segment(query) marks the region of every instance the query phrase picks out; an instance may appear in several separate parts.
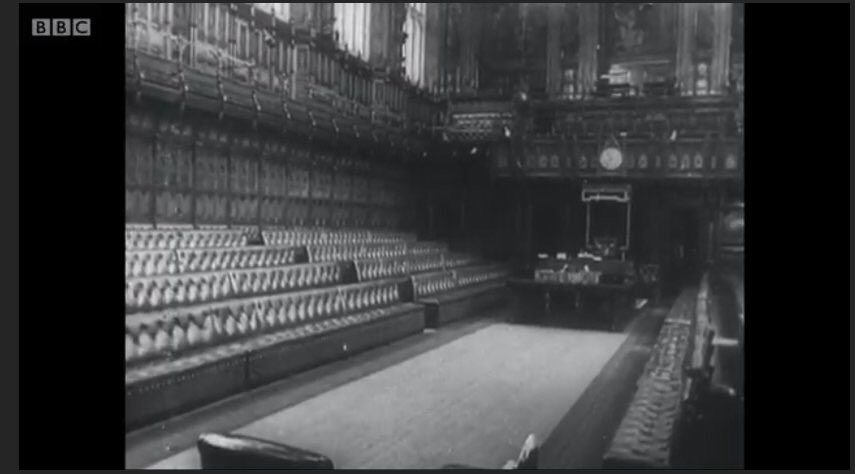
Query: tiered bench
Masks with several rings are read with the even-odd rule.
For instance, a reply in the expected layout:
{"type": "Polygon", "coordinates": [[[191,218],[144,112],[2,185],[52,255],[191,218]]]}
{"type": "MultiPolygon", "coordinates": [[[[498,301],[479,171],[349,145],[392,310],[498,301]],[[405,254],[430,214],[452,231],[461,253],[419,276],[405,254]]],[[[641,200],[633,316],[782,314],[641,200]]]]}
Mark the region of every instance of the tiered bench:
{"type": "Polygon", "coordinates": [[[507,304],[509,295],[505,288],[509,272],[504,265],[489,264],[468,266],[416,275],[412,276],[412,282],[415,301],[425,307],[428,328],[434,328],[462,318],[507,304]]]}
{"type": "MultiPolygon", "coordinates": [[[[241,230],[128,230],[126,240],[126,429],[143,426],[304,370],[423,331],[426,325],[424,304],[414,302],[413,279],[426,272],[455,268],[472,260],[449,253],[443,243],[417,242],[412,235],[363,231],[271,230],[262,233],[266,245],[247,245],[248,236],[241,230]]],[[[460,269],[463,285],[480,282],[486,269],[460,269]]]]}

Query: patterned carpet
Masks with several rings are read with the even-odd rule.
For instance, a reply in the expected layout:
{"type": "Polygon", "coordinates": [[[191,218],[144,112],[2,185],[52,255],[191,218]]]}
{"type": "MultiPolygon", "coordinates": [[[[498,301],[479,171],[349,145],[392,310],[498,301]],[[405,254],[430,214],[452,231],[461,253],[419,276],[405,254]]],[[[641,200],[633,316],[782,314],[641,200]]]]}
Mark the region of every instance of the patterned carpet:
{"type": "MultiPolygon", "coordinates": [[[[403,469],[438,468],[451,462],[494,468],[517,455],[521,444],[529,433],[546,438],[627,337],[623,334],[500,324],[495,324],[389,368],[346,384],[245,426],[236,432],[289,444],[325,454],[335,462],[337,468],[398,468],[403,469]]],[[[151,468],[199,468],[196,449],[189,449],[155,464],[151,468]]]]}

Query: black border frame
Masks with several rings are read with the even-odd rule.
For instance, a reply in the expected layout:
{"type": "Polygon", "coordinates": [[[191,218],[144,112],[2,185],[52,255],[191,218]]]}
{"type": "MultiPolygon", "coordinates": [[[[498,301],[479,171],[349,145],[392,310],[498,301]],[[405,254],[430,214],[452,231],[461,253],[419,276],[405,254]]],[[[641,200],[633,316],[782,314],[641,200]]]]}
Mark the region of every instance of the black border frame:
{"type": "MultiPolygon", "coordinates": [[[[108,333],[121,330],[122,292],[122,197],[124,107],[124,14],[122,4],[27,4],[19,6],[19,90],[10,90],[19,108],[19,126],[20,161],[9,160],[6,174],[7,233],[11,235],[6,270],[17,267],[19,256],[25,254],[25,265],[8,278],[12,306],[25,299],[29,310],[16,319],[20,325],[17,341],[10,330],[4,362],[16,361],[11,349],[17,347],[19,368],[19,406],[7,420],[19,416],[19,431],[8,436],[20,442],[18,457],[20,467],[121,469],[124,465],[124,363],[108,354],[122,351],[119,337],[114,348],[108,333]],[[31,38],[30,18],[92,17],[92,37],[31,38]],[[26,184],[17,197],[16,164],[24,171],[18,178],[26,184]],[[51,253],[58,239],[70,253],[51,253]],[[28,208],[14,230],[18,213],[17,202],[28,208]],[[27,281],[22,292],[15,291],[20,278],[27,281]],[[17,249],[15,230],[24,237],[17,249]],[[89,344],[71,343],[84,336],[89,344]]],[[[849,448],[843,405],[847,396],[843,348],[848,346],[839,310],[830,309],[834,283],[845,281],[828,271],[839,267],[838,246],[827,240],[847,233],[829,229],[840,213],[831,208],[845,201],[832,194],[849,187],[838,168],[848,154],[841,144],[850,131],[842,106],[845,87],[852,84],[840,67],[851,39],[846,39],[848,8],[804,4],[778,7],[751,5],[746,9],[746,135],[747,269],[749,291],[746,330],[746,466],[750,468],[807,469],[847,467],[843,457],[849,448]]]]}
{"type": "Polygon", "coordinates": [[[21,220],[22,239],[19,254],[25,256],[19,274],[26,282],[20,295],[28,309],[20,315],[19,343],[20,382],[19,468],[123,468],[124,394],[124,363],[108,355],[119,352],[120,344],[109,336],[121,328],[120,282],[124,276],[119,270],[123,252],[123,188],[118,179],[123,170],[125,109],[124,50],[124,4],[25,4],[19,6],[21,184],[20,202],[26,209],[21,220]],[[31,37],[31,18],[91,18],[91,36],[31,37]]]}

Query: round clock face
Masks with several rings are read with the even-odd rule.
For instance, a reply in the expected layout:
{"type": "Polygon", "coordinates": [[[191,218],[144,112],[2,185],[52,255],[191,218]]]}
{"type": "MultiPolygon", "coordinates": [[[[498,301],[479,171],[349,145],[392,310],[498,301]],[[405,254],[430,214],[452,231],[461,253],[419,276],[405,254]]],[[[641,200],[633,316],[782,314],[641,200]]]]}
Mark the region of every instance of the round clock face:
{"type": "Polygon", "coordinates": [[[600,162],[601,166],[607,170],[614,170],[621,166],[623,159],[621,151],[619,149],[612,147],[604,149],[600,157],[600,162]]]}

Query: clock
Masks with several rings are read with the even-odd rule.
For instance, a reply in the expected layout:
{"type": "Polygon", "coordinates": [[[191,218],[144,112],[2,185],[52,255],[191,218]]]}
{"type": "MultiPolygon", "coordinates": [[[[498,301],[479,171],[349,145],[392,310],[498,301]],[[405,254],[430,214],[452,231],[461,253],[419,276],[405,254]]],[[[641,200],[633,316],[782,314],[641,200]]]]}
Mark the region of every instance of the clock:
{"type": "Polygon", "coordinates": [[[615,170],[621,166],[623,162],[623,157],[621,152],[618,148],[612,147],[607,147],[602,152],[599,159],[601,166],[605,169],[611,171],[615,170]]]}

